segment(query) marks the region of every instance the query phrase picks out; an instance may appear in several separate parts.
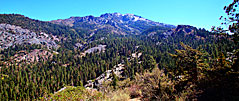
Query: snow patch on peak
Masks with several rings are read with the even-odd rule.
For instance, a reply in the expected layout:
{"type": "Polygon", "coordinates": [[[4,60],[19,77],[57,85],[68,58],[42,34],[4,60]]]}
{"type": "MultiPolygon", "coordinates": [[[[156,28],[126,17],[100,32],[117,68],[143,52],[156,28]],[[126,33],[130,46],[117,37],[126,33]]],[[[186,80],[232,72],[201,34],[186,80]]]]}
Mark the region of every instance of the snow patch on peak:
{"type": "Polygon", "coordinates": [[[134,17],[134,21],[139,21],[137,20],[146,21],[146,19],[136,16],[134,17]]]}

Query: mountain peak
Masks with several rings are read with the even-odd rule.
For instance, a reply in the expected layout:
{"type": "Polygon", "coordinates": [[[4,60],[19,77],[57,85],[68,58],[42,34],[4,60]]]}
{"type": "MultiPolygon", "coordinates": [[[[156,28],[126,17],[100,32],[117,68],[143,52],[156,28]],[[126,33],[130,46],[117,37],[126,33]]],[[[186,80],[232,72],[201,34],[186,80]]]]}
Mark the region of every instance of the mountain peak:
{"type": "Polygon", "coordinates": [[[148,20],[144,18],[143,18],[140,16],[134,14],[126,13],[128,14],[123,14],[116,12],[114,13],[106,13],[101,15],[100,17],[109,18],[114,18],[121,19],[128,18],[126,19],[134,21],[143,20],[148,20]]]}
{"type": "MultiPolygon", "coordinates": [[[[171,28],[174,27],[174,26],[161,23],[152,21],[144,18],[140,16],[133,14],[128,14],[130,13],[124,14],[123,14],[115,12],[116,13],[106,13],[99,16],[101,17],[95,17],[91,15],[90,16],[80,17],[72,17],[68,19],[58,20],[51,21],[52,23],[59,24],[67,25],[73,27],[75,27],[83,29],[88,29],[92,31],[94,30],[95,31],[106,28],[107,29],[111,28],[110,31],[110,33],[115,32],[119,34],[139,34],[143,31],[151,27],[156,26],[167,27],[171,28]]],[[[90,32],[93,33],[95,32],[90,32]]]]}
{"type": "Polygon", "coordinates": [[[183,29],[193,29],[193,30],[198,28],[188,25],[178,25],[176,29],[176,31],[183,29]]]}
{"type": "Polygon", "coordinates": [[[175,32],[183,32],[187,34],[191,34],[194,33],[197,29],[198,28],[188,25],[178,25],[175,30],[175,32]]]}

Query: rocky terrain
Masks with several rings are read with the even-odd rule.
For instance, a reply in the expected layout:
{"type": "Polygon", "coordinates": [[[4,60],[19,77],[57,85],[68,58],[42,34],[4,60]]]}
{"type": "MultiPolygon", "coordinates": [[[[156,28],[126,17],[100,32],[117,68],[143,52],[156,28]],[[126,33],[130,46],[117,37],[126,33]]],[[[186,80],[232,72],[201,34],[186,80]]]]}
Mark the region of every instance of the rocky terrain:
{"type": "MultiPolygon", "coordinates": [[[[86,88],[95,88],[100,89],[103,84],[109,82],[111,82],[113,79],[113,74],[115,74],[120,80],[121,78],[121,80],[126,78],[123,74],[124,70],[125,72],[125,67],[124,62],[123,60],[122,63],[120,63],[114,66],[113,69],[109,70],[107,70],[99,76],[93,80],[88,80],[86,85],[83,86],[86,88]]],[[[135,52],[134,54],[133,52],[131,56],[127,58],[129,62],[130,61],[133,60],[135,58],[140,58],[142,55],[142,53],[139,53],[135,52]]],[[[141,62],[143,61],[139,61],[139,65],[141,62]]],[[[136,47],[138,47],[137,45],[136,47]]]]}
{"type": "Polygon", "coordinates": [[[96,51],[100,52],[104,52],[107,45],[98,45],[97,47],[93,47],[89,49],[88,49],[83,53],[81,53],[82,56],[86,56],[84,55],[88,54],[95,52],[98,52],[96,51]]]}
{"type": "Polygon", "coordinates": [[[128,14],[112,13],[105,13],[107,14],[103,14],[99,17],[90,16],[80,17],[71,17],[67,19],[61,19],[50,21],[51,22],[56,24],[65,25],[76,28],[85,29],[87,29],[91,31],[91,34],[101,30],[101,29],[108,30],[109,30],[109,32],[123,35],[130,34],[136,34],[136,35],[140,34],[145,30],[153,26],[159,26],[163,27],[174,28],[174,27],[175,26],[162,23],[156,22],[143,18],[143,17],[132,14],[128,14]]]}
{"type": "MultiPolygon", "coordinates": [[[[68,19],[64,19],[52,21],[41,21],[32,19],[19,14],[0,14],[0,67],[2,83],[0,89],[5,93],[0,93],[0,99],[4,101],[7,100],[36,100],[49,97],[53,100],[60,100],[59,97],[63,100],[69,100],[73,97],[77,100],[95,96],[85,92],[97,91],[95,99],[105,96],[100,95],[101,91],[103,95],[107,92],[106,97],[113,98],[107,95],[116,95],[125,94],[129,98],[139,98],[145,100],[155,97],[161,98],[161,94],[166,94],[166,97],[176,97],[174,96],[168,96],[168,87],[171,89],[176,89],[175,86],[185,88],[187,93],[193,90],[186,87],[191,87],[191,80],[184,86],[176,84],[168,84],[167,82],[174,82],[174,79],[180,79],[186,77],[176,72],[179,67],[186,67],[190,69],[185,69],[186,73],[191,73],[191,62],[186,64],[184,61],[198,60],[204,63],[212,64],[213,68],[217,66],[217,57],[224,57],[220,54],[219,49],[231,50],[238,45],[232,44],[231,39],[219,40],[214,33],[188,25],[182,25],[174,26],[156,22],[131,14],[107,13],[97,17],[92,16],[80,17],[72,17],[68,19]],[[172,72],[172,76],[163,78],[158,68],[162,69],[169,74],[172,72]],[[195,49],[200,49],[205,50],[205,56],[201,56],[201,52],[195,49]],[[131,83],[127,87],[122,84],[131,83]],[[55,92],[55,98],[50,96],[55,92]],[[151,72],[155,67],[157,70],[151,72]],[[178,62],[176,60],[184,60],[178,62]],[[128,94],[124,93],[128,90],[128,94]],[[177,66],[181,64],[184,66],[177,66]]],[[[228,51],[231,56],[224,58],[232,64],[236,58],[233,52],[228,51]]],[[[185,94],[185,90],[180,90],[176,95],[185,94]]],[[[184,68],[180,68],[179,72],[184,73],[184,68]]],[[[191,74],[184,74],[189,76],[188,80],[192,78],[191,74]]],[[[209,82],[207,85],[213,83],[209,82]]],[[[224,81],[224,79],[218,81],[224,81]]]]}
{"type": "Polygon", "coordinates": [[[187,35],[192,34],[194,34],[197,28],[189,25],[178,25],[176,29],[173,31],[178,32],[180,32],[181,31],[187,34],[187,35]]]}
{"type": "Polygon", "coordinates": [[[0,24],[0,49],[4,49],[10,47],[10,46],[14,46],[16,44],[41,44],[45,45],[50,48],[57,48],[58,46],[55,42],[55,40],[59,41],[59,39],[55,36],[44,33],[43,32],[39,33],[34,32],[27,29],[24,29],[18,26],[7,24],[0,24]]]}
{"type": "Polygon", "coordinates": [[[121,78],[125,78],[122,76],[122,74],[124,70],[124,64],[120,64],[122,63],[119,64],[115,66],[114,67],[112,70],[107,70],[107,71],[103,73],[98,77],[94,80],[90,80],[86,82],[88,83],[83,87],[96,88],[100,88],[101,86],[104,82],[108,82],[112,81],[113,77],[112,74],[114,73],[117,77],[121,78]]]}
{"type": "Polygon", "coordinates": [[[32,51],[28,53],[25,51],[20,51],[12,57],[12,60],[17,61],[15,62],[26,61],[29,63],[31,63],[35,61],[37,62],[42,61],[47,61],[48,59],[53,57],[53,53],[58,54],[58,52],[50,52],[45,50],[40,49],[36,49],[32,50],[32,51]]]}

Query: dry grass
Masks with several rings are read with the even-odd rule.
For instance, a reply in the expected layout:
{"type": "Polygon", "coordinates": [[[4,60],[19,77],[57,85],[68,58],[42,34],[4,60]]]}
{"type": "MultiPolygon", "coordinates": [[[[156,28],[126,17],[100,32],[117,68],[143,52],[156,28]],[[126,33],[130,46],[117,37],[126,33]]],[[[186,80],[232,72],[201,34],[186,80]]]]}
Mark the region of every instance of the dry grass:
{"type": "Polygon", "coordinates": [[[115,101],[129,101],[130,99],[130,94],[128,90],[126,89],[122,90],[120,89],[115,91],[114,91],[107,94],[107,98],[109,98],[106,100],[115,101]]]}

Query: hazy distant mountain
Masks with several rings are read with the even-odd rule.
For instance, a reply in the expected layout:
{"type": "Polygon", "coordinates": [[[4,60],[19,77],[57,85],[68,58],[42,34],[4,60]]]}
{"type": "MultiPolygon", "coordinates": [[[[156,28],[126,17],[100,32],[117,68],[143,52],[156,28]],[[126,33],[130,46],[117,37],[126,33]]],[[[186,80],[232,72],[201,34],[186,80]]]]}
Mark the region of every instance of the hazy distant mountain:
{"type": "Polygon", "coordinates": [[[136,35],[141,33],[145,30],[152,27],[157,26],[170,28],[174,28],[175,26],[157,22],[152,21],[133,14],[129,14],[111,13],[108,13],[104,14],[99,17],[90,16],[80,17],[71,17],[67,19],[62,19],[50,21],[51,22],[56,24],[65,25],[73,27],[77,29],[87,29],[91,31],[91,34],[94,34],[96,30],[97,31],[103,29],[110,31],[110,33],[114,33],[123,35],[128,34],[136,34],[136,35]]]}

